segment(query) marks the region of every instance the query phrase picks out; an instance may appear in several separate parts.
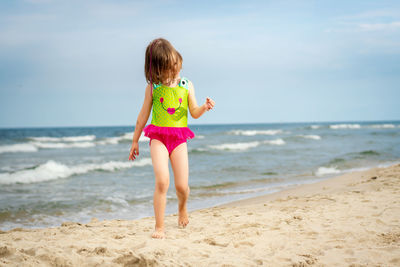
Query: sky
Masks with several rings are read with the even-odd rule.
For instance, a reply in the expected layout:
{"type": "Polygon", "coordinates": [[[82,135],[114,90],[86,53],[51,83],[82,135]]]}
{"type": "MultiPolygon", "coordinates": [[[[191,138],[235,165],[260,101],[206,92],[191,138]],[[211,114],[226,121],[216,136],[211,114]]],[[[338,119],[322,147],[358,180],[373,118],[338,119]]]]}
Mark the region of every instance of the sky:
{"type": "Polygon", "coordinates": [[[198,119],[189,118],[189,124],[305,122],[400,120],[400,1],[392,1],[155,1],[108,1],[0,0],[0,127],[134,126],[143,102],[146,83],[144,75],[144,55],[146,47],[153,39],[161,37],[168,39],[184,58],[181,76],[187,77],[194,85],[198,104],[203,104],[206,97],[214,98],[216,107],[198,119]]]}

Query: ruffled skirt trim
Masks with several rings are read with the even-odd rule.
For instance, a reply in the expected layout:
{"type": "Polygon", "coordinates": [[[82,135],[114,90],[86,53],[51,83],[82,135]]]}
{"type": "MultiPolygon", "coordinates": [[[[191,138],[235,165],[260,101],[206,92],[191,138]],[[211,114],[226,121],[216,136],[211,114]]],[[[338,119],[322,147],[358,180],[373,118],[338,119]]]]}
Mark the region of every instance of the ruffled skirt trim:
{"type": "Polygon", "coordinates": [[[143,129],[144,133],[145,136],[151,138],[153,134],[158,135],[165,135],[174,136],[180,139],[191,139],[195,137],[195,134],[187,127],[163,127],[152,125],[154,124],[149,124],[143,129]]]}

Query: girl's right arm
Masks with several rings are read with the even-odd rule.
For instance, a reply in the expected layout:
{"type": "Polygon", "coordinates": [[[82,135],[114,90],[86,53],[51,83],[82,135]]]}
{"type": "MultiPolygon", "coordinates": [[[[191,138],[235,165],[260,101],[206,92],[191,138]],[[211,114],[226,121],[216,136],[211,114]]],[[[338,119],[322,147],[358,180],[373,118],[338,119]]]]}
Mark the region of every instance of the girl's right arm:
{"type": "Polygon", "coordinates": [[[137,119],[131,147],[129,158],[129,160],[134,160],[139,154],[139,148],[138,141],[142,132],[143,129],[146,124],[150,114],[152,105],[152,97],[151,86],[152,85],[148,84],[145,90],[145,96],[143,104],[140,112],[137,119]]]}

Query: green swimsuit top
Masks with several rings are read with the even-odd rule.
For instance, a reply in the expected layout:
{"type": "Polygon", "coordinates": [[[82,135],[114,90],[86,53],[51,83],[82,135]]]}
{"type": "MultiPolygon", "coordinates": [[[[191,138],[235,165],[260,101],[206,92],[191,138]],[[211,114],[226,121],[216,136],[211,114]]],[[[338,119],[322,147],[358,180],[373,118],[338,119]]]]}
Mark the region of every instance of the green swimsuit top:
{"type": "Polygon", "coordinates": [[[170,87],[160,84],[153,84],[152,94],[153,98],[152,117],[151,124],[161,127],[187,127],[188,99],[188,80],[185,78],[181,78],[179,84],[175,87],[170,87]]]}
{"type": "Polygon", "coordinates": [[[151,123],[143,129],[145,136],[152,138],[152,136],[161,135],[182,139],[191,139],[195,137],[195,134],[187,127],[188,111],[188,95],[189,91],[188,86],[189,81],[185,78],[181,78],[179,84],[175,87],[170,87],[160,84],[153,84],[152,93],[152,118],[151,123]]]}

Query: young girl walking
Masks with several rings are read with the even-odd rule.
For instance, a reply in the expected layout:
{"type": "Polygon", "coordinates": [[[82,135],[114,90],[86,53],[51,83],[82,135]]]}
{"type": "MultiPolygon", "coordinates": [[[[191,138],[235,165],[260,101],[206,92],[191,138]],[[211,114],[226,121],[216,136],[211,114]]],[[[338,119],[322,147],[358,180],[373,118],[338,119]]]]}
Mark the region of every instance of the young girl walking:
{"type": "Polygon", "coordinates": [[[189,168],[188,164],[187,139],[194,138],[195,134],[187,127],[187,109],[195,120],[214,107],[215,102],[208,97],[203,105],[198,106],[193,85],[189,80],[179,76],[182,65],[182,56],[167,40],[160,38],[152,41],[148,46],[145,53],[145,76],[148,84],[145,90],[145,96],[143,105],[137,119],[129,159],[134,160],[139,154],[138,141],[143,129],[145,136],[150,138],[150,150],[155,177],[155,188],[153,200],[155,219],[155,230],[151,237],[156,238],[165,238],[164,221],[164,216],[166,204],[166,195],[169,185],[169,178],[168,159],[170,159],[174,177],[176,192],[178,199],[178,226],[184,227],[189,223],[186,204],[190,191],[188,183],[189,168]],[[152,108],[152,122],[144,128],[150,114],[152,108]]]}

